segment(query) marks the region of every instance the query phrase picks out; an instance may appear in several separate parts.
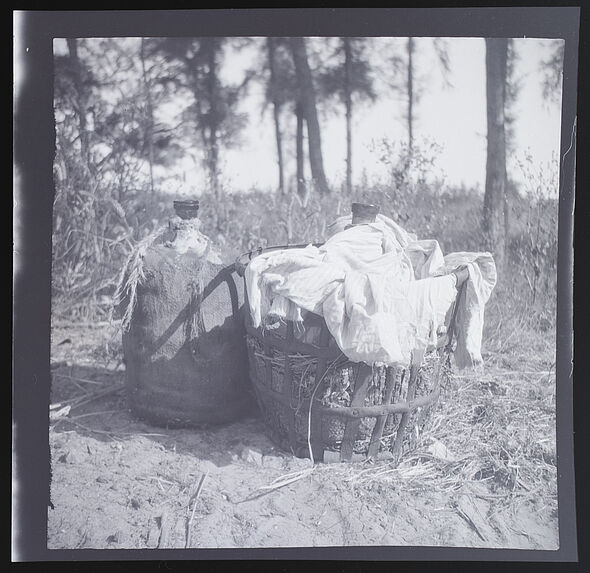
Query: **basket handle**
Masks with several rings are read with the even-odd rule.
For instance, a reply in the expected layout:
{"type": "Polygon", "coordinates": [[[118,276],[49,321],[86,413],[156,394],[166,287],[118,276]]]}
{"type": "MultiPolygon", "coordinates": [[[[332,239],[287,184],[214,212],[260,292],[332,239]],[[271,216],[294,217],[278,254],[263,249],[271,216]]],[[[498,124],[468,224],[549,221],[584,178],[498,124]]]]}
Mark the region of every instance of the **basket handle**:
{"type": "MultiPolygon", "coordinates": [[[[237,288],[233,275],[236,269],[234,263],[220,270],[210,282],[204,287],[199,279],[189,283],[188,287],[190,290],[189,300],[186,307],[186,314],[184,327],[186,344],[192,345],[192,341],[196,334],[198,348],[198,338],[206,332],[202,309],[202,303],[222,282],[226,282],[228,287],[232,309],[232,318],[237,325],[241,327],[241,319],[239,309],[239,300],[237,288]]],[[[191,355],[195,354],[197,348],[192,348],[191,355]]]]}
{"type": "Polygon", "coordinates": [[[318,247],[324,244],[322,243],[304,243],[300,244],[283,245],[267,247],[259,247],[238,256],[234,264],[235,270],[239,276],[243,276],[245,269],[251,260],[260,254],[272,251],[299,248],[304,248],[311,244],[313,246],[318,247]]]}
{"type": "Polygon", "coordinates": [[[202,292],[201,303],[223,282],[226,282],[229,290],[231,304],[232,306],[232,315],[235,320],[239,320],[239,299],[236,284],[233,276],[233,272],[237,272],[237,262],[222,268],[209,283],[203,288],[202,292]]]}

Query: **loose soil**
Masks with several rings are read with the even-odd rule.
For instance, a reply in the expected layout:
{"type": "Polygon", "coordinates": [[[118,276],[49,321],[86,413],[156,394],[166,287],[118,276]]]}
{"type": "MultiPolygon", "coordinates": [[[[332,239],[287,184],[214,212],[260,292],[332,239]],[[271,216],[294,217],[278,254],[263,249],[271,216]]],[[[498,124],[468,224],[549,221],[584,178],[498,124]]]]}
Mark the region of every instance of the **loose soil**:
{"type": "MultiPolygon", "coordinates": [[[[467,453],[453,450],[450,437],[459,433],[453,426],[456,417],[442,404],[432,436],[424,436],[423,448],[395,468],[386,462],[317,464],[311,471],[311,462],[278,450],[268,438],[257,414],[224,426],[181,429],[155,427],[135,418],[126,405],[119,331],[109,323],[84,324],[59,322],[52,329],[52,420],[49,432],[52,471],[51,496],[53,508],[48,509],[48,548],[57,549],[230,548],[352,546],[429,546],[507,548],[557,550],[558,544],[554,434],[534,438],[539,444],[534,457],[506,459],[503,472],[491,463],[475,465],[488,446],[478,438],[486,435],[489,423],[481,404],[496,404],[517,388],[523,388],[529,377],[499,363],[487,369],[480,407],[469,414],[479,449],[467,453]],[[275,479],[304,476],[280,488],[270,487],[275,479]],[[527,475],[525,463],[536,464],[527,475]],[[527,476],[538,476],[533,484],[527,476]]],[[[529,399],[546,417],[548,429],[554,421],[554,379],[537,377],[527,385],[529,399]]],[[[523,452],[529,437],[518,435],[513,452],[523,452]]],[[[459,392],[474,382],[473,378],[460,379],[459,392]]],[[[509,408],[503,413],[510,424],[509,408]]]]}

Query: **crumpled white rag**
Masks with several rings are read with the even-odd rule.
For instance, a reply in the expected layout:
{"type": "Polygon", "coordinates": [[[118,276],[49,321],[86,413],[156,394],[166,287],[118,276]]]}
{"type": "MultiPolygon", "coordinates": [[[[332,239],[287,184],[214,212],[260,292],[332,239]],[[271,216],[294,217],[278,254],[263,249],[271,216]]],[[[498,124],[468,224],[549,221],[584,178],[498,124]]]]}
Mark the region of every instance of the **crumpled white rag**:
{"type": "Polygon", "coordinates": [[[407,366],[411,359],[412,352],[436,343],[436,329],[444,323],[457,294],[455,276],[448,273],[464,263],[469,268],[469,281],[457,312],[457,347],[455,355],[458,368],[481,363],[481,334],[483,326],[483,309],[496,282],[495,266],[490,253],[453,253],[444,257],[437,240],[420,240],[383,215],[378,215],[376,222],[346,228],[351,222],[351,216],[339,217],[330,228],[332,235],[320,248],[312,246],[263,253],[251,261],[244,272],[253,326],[258,327],[266,315],[273,310],[292,320],[301,321],[301,309],[323,316],[330,332],[343,353],[353,361],[407,366]]]}

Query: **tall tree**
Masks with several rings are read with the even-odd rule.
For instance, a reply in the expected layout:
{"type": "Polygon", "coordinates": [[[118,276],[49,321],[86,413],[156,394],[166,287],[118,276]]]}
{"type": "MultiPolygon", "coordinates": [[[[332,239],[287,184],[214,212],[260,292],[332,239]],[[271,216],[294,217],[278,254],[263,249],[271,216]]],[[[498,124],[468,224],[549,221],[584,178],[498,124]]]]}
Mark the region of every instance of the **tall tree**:
{"type": "Polygon", "coordinates": [[[344,106],[345,112],[346,156],[346,188],[349,194],[352,190],[353,170],[353,132],[352,125],[355,105],[362,99],[375,99],[371,69],[366,53],[368,48],[366,38],[341,37],[337,39],[327,39],[322,51],[323,65],[319,66],[316,76],[318,81],[319,95],[324,98],[336,97],[344,106]]]}
{"type": "Polygon", "coordinates": [[[311,71],[308,60],[305,41],[304,37],[292,37],[290,42],[297,80],[299,87],[298,91],[299,99],[307,127],[309,159],[312,177],[314,185],[320,194],[324,194],[330,191],[325,175],[322,152],[320,128],[317,111],[315,90],[311,71]]]}
{"type": "MultiPolygon", "coordinates": [[[[416,71],[416,60],[420,52],[418,48],[419,44],[414,37],[408,37],[402,48],[396,41],[396,52],[391,59],[393,71],[391,82],[392,89],[401,93],[405,100],[405,109],[404,118],[407,128],[407,136],[408,150],[411,155],[415,139],[415,131],[416,109],[425,86],[425,79],[417,76],[416,71]],[[398,55],[403,51],[405,55],[398,55]]],[[[442,74],[443,86],[448,88],[451,84],[449,80],[450,70],[448,44],[444,38],[433,38],[432,45],[442,74]]]]}
{"type": "Polygon", "coordinates": [[[497,266],[502,269],[504,260],[506,241],[506,215],[507,203],[506,194],[507,182],[506,159],[505,110],[507,67],[508,40],[503,38],[485,38],[486,52],[485,58],[486,80],[487,124],[487,146],[486,175],[483,214],[483,229],[488,248],[494,252],[497,266]]]}
{"type": "Polygon", "coordinates": [[[213,191],[215,197],[219,197],[219,174],[218,170],[219,152],[219,130],[222,118],[221,114],[219,98],[218,62],[217,62],[220,45],[219,38],[201,38],[201,49],[204,53],[205,58],[207,63],[206,88],[208,108],[206,118],[202,123],[206,130],[207,135],[205,139],[207,143],[207,162],[213,191]]]}
{"type": "Polygon", "coordinates": [[[306,185],[304,171],[305,154],[304,149],[305,119],[299,95],[299,86],[295,72],[291,48],[290,39],[281,37],[268,37],[263,45],[264,51],[264,57],[256,68],[265,88],[265,99],[263,103],[263,114],[268,104],[272,105],[272,114],[274,126],[278,172],[278,189],[281,194],[286,194],[286,146],[285,129],[288,124],[290,128],[290,115],[285,117],[283,112],[287,109],[296,121],[295,134],[296,183],[298,193],[303,197],[306,192],[306,185]]]}
{"type": "MultiPolygon", "coordinates": [[[[516,119],[515,112],[515,107],[522,85],[522,76],[517,73],[517,65],[519,60],[519,56],[514,39],[507,39],[506,69],[504,111],[504,123],[506,154],[509,156],[515,152],[515,123],[516,119]]],[[[505,207],[504,211],[505,219],[505,234],[507,238],[510,234],[511,220],[511,209],[512,199],[516,188],[507,173],[505,207]]]]}
{"type": "Polygon", "coordinates": [[[186,125],[190,124],[198,136],[204,153],[204,164],[208,177],[211,190],[217,198],[222,194],[219,167],[221,149],[229,147],[237,142],[237,136],[245,121],[245,116],[236,111],[237,103],[250,78],[248,75],[241,84],[235,85],[222,84],[220,71],[223,55],[223,48],[226,38],[216,37],[204,37],[202,38],[168,38],[158,40],[158,50],[165,55],[169,65],[168,74],[160,78],[160,82],[171,83],[192,95],[192,102],[185,110],[186,125]]]}
{"type": "MultiPolygon", "coordinates": [[[[281,111],[287,102],[294,102],[294,94],[296,86],[292,61],[288,44],[284,38],[268,37],[266,41],[266,47],[268,66],[267,100],[272,104],[276,146],[277,150],[277,161],[279,180],[279,191],[283,196],[286,192],[285,185],[285,167],[283,143],[283,129],[281,121],[281,111]]],[[[302,161],[302,157],[298,156],[298,161],[302,161]]]]}
{"type": "Polygon", "coordinates": [[[414,117],[413,113],[414,99],[414,67],[413,63],[414,45],[414,40],[412,37],[408,37],[407,42],[407,113],[408,135],[408,148],[411,153],[413,146],[413,123],[414,117]]]}
{"type": "Polygon", "coordinates": [[[301,102],[298,100],[295,104],[296,128],[296,181],[297,193],[301,196],[305,196],[307,189],[305,178],[305,166],[304,133],[305,121],[301,102]]]}
{"type": "Polygon", "coordinates": [[[344,97],[346,121],[346,188],[349,195],[352,191],[352,74],[353,58],[351,42],[351,38],[345,37],[342,40],[344,51],[344,97]]]}
{"type": "MultiPolygon", "coordinates": [[[[113,49],[109,41],[69,39],[57,45],[54,60],[54,103],[56,131],[54,225],[53,244],[55,277],[53,288],[72,299],[90,292],[95,294],[112,283],[113,254],[133,233],[126,220],[126,212],[119,201],[117,191],[125,168],[121,156],[133,156],[134,148],[127,144],[126,137],[133,135],[117,128],[122,125],[132,125],[138,106],[130,106],[117,115],[112,112],[124,82],[136,89],[135,77],[129,82],[125,58],[118,58],[122,52],[113,49]],[[121,83],[103,73],[104,64],[110,57],[124,66],[121,83]],[[119,137],[105,133],[114,126],[119,137]],[[121,114],[127,117],[120,121],[121,114]]],[[[123,97],[139,100],[143,98],[135,91],[129,90],[123,97]]]]}
{"type": "MultiPolygon", "coordinates": [[[[95,80],[100,84],[99,97],[94,97],[92,104],[93,139],[99,150],[111,150],[108,154],[101,153],[102,157],[98,165],[103,172],[112,172],[117,183],[116,193],[120,201],[125,195],[130,199],[140,189],[147,187],[152,194],[156,192],[155,169],[156,165],[171,165],[180,155],[181,148],[178,127],[163,119],[156,121],[157,112],[161,106],[172,100],[177,94],[165,89],[159,80],[167,74],[167,65],[161,56],[155,52],[156,40],[149,38],[138,38],[112,39],[108,38],[92,42],[92,52],[89,58],[95,80]]],[[[139,201],[146,199],[138,196],[139,201]]]]}
{"type": "Polygon", "coordinates": [[[542,92],[545,99],[554,102],[558,101],[561,94],[561,90],[563,78],[563,69],[564,51],[565,43],[561,39],[556,46],[551,48],[551,52],[548,58],[543,60],[540,67],[543,73],[542,86],[542,92]]]}
{"type": "Polygon", "coordinates": [[[87,172],[89,177],[93,170],[90,154],[89,134],[87,124],[88,102],[88,97],[84,75],[84,69],[78,54],[78,40],[74,38],[68,38],[67,43],[70,60],[70,66],[75,92],[75,100],[76,114],[78,118],[81,152],[83,163],[83,167],[87,172]]]}
{"type": "Polygon", "coordinates": [[[284,166],[282,142],[282,134],[280,118],[281,104],[279,97],[279,88],[277,75],[276,54],[276,39],[268,36],[267,41],[268,61],[270,78],[269,85],[270,96],[273,107],[273,116],[275,128],[275,138],[277,149],[277,159],[279,175],[279,190],[281,195],[285,195],[284,170],[284,166]]]}
{"type": "Polygon", "coordinates": [[[142,72],[142,82],[144,90],[145,104],[146,109],[144,131],[148,157],[149,173],[150,190],[153,195],[154,191],[154,177],[153,173],[154,161],[154,117],[152,91],[152,87],[146,62],[145,38],[142,37],[140,41],[140,56],[142,72]]]}

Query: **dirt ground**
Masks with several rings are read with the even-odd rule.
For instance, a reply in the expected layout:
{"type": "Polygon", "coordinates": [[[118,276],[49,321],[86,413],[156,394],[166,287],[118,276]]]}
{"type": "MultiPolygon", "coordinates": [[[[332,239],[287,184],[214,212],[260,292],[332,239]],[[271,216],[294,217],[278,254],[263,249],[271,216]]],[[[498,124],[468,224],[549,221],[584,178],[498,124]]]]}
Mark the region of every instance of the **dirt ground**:
{"type": "MultiPolygon", "coordinates": [[[[490,472],[473,471],[471,480],[452,481],[453,457],[436,455],[436,449],[393,468],[387,462],[315,465],[277,450],[266,436],[260,417],[253,416],[225,426],[194,429],[169,429],[151,426],[133,417],[126,404],[119,332],[108,323],[82,324],[59,322],[52,330],[52,420],[49,432],[52,466],[51,499],[53,507],[48,509],[48,549],[102,549],[363,546],[375,545],[510,548],[554,550],[558,548],[557,500],[520,480],[500,484],[490,472]],[[276,480],[302,476],[278,489],[276,480]]],[[[497,368],[492,381],[496,388],[514,378],[514,370],[497,368]]],[[[556,477],[550,462],[542,462],[550,468],[548,482],[556,477]]],[[[474,423],[486,423],[480,416],[474,423]]]]}

